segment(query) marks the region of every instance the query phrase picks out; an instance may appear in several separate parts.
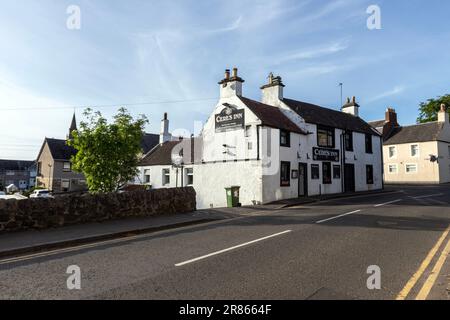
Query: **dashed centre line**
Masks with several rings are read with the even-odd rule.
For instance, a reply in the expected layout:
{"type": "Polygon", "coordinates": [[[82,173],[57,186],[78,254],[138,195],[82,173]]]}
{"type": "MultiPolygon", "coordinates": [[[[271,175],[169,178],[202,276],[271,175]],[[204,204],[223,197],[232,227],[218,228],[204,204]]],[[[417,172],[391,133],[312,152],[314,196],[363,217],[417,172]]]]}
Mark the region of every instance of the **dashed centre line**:
{"type": "Polygon", "coordinates": [[[402,201],[402,199],[399,199],[395,200],[388,202],[380,204],[374,205],[374,207],[379,207],[395,203],[402,201]]]}
{"type": "Polygon", "coordinates": [[[336,219],[353,214],[363,211],[361,210],[356,210],[351,212],[350,212],[333,217],[327,219],[321,220],[316,222],[316,224],[319,224],[336,219]]]}
{"type": "Polygon", "coordinates": [[[201,260],[205,259],[209,257],[217,255],[246,246],[265,240],[279,236],[288,233],[292,232],[292,230],[287,230],[282,232],[271,235],[251,241],[238,245],[218,251],[205,255],[192,259],[179,263],[175,264],[176,267],[184,266],[184,265],[188,264],[201,260]]]}

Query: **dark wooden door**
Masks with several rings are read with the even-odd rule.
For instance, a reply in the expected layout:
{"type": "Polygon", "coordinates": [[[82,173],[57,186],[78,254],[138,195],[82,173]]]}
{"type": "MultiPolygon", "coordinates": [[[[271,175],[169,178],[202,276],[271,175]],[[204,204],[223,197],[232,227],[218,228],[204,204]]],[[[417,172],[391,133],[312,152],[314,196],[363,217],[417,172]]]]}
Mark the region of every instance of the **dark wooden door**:
{"type": "Polygon", "coordinates": [[[344,182],[345,192],[354,192],[355,190],[355,169],[354,164],[345,164],[344,175],[344,182]]]}
{"type": "Polygon", "coordinates": [[[308,179],[307,168],[307,164],[303,163],[299,163],[299,167],[298,186],[298,193],[299,197],[304,197],[308,196],[308,179]]]}

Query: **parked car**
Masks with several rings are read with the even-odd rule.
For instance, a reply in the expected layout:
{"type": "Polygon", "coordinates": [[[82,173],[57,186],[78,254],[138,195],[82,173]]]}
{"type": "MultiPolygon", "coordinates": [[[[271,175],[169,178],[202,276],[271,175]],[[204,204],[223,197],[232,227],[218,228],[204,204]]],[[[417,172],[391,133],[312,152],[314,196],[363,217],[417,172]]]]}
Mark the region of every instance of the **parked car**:
{"type": "Polygon", "coordinates": [[[30,194],[30,198],[54,198],[51,194],[49,190],[45,189],[40,189],[42,190],[35,190],[30,194]]]}

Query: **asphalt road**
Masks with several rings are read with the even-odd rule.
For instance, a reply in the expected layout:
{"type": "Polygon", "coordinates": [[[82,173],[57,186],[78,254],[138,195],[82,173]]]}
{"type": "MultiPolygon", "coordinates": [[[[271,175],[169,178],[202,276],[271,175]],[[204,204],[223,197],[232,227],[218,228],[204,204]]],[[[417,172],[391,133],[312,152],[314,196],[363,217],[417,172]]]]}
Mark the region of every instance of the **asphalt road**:
{"type": "Polygon", "coordinates": [[[101,243],[67,252],[57,251],[42,257],[25,257],[18,261],[0,261],[0,298],[5,299],[222,299],[395,299],[402,293],[401,298],[410,299],[420,298],[449,299],[442,282],[446,277],[433,278],[436,270],[450,271],[443,253],[446,244],[450,242],[450,236],[447,231],[450,224],[450,186],[426,186],[422,187],[399,187],[398,192],[333,200],[294,208],[262,212],[249,216],[154,233],[110,243],[101,243]],[[66,269],[72,265],[80,266],[81,273],[81,290],[68,290],[66,269]],[[369,290],[367,285],[369,266],[379,266],[381,288],[369,290]]]}

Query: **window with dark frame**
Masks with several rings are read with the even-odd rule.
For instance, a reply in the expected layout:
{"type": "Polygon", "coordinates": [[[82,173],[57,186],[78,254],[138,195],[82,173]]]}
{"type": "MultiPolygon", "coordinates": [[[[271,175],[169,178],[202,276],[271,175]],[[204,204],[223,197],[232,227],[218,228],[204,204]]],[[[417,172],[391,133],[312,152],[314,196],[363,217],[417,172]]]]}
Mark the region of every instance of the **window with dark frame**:
{"type": "Polygon", "coordinates": [[[346,131],[344,135],[344,140],[345,150],[348,151],[354,151],[353,146],[353,132],[351,131],[346,131]]]}
{"type": "Polygon", "coordinates": [[[290,162],[286,162],[282,161],[281,163],[280,176],[280,186],[290,186],[290,162]]]}
{"type": "Polygon", "coordinates": [[[331,184],[332,182],[331,162],[323,162],[322,165],[322,170],[323,184],[331,184]]]}
{"type": "Polygon", "coordinates": [[[328,127],[324,126],[317,126],[317,144],[319,147],[334,148],[335,146],[335,129],[333,128],[328,127]]]}
{"type": "Polygon", "coordinates": [[[285,130],[280,130],[280,146],[286,147],[290,147],[290,132],[285,130]]]}
{"type": "Polygon", "coordinates": [[[371,165],[366,165],[366,180],[367,184],[374,184],[373,173],[373,166],[371,165]]]}
{"type": "Polygon", "coordinates": [[[312,180],[316,180],[320,179],[320,172],[319,165],[317,164],[311,164],[311,178],[312,180]]]}
{"type": "Polygon", "coordinates": [[[365,145],[366,153],[370,153],[369,154],[373,153],[372,142],[372,135],[370,134],[366,134],[365,137],[365,145]]]}
{"type": "Polygon", "coordinates": [[[333,179],[340,179],[341,177],[341,166],[339,165],[333,165],[333,179]]]}

